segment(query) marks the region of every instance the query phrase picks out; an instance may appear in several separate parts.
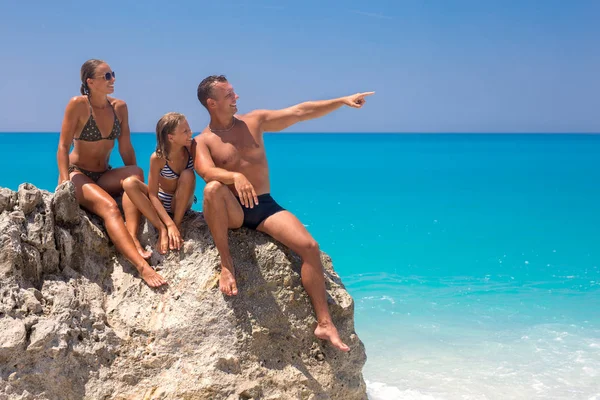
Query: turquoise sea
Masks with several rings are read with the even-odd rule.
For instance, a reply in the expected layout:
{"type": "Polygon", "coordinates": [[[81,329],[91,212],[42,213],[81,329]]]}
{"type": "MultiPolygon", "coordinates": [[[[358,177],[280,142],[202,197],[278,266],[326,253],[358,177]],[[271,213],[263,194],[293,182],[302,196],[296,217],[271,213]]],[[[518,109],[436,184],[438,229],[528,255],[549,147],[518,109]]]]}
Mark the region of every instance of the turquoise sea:
{"type": "MultiPolygon", "coordinates": [[[[283,206],[296,213],[328,254],[356,303],[356,330],[366,347],[368,359],[364,372],[371,399],[600,399],[600,135],[400,134],[269,134],[265,136],[271,172],[272,194],[283,206]]],[[[57,181],[56,152],[58,133],[20,134],[0,134],[0,150],[6,167],[0,185],[14,190],[25,180],[47,190],[54,190],[57,181]]],[[[138,163],[147,171],[155,140],[152,134],[133,134],[138,163]]],[[[200,210],[203,184],[198,180],[196,209],[200,210]]],[[[122,164],[116,151],[111,163],[115,167],[122,164]]]]}

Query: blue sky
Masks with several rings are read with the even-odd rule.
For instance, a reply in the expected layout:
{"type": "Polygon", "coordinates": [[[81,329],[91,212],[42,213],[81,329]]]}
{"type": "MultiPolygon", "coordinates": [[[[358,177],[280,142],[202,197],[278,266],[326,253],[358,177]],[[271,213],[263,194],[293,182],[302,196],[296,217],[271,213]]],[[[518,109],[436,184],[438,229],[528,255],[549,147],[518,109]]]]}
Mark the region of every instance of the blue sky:
{"type": "Polygon", "coordinates": [[[225,1],[111,1],[87,2],[0,0],[0,77],[0,131],[59,131],[66,102],[79,91],[79,68],[87,58],[104,58],[117,73],[115,96],[128,102],[132,131],[153,131],[157,119],[168,110],[186,113],[192,129],[199,132],[208,121],[207,114],[196,99],[197,83],[208,74],[226,74],[240,96],[238,106],[241,113],[257,108],[282,108],[305,100],[322,99],[371,90],[377,91],[362,110],[344,109],[323,118],[296,125],[287,131],[295,132],[600,132],[600,2],[593,0],[564,1],[550,0],[492,0],[298,1],[239,0],[225,1]]]}

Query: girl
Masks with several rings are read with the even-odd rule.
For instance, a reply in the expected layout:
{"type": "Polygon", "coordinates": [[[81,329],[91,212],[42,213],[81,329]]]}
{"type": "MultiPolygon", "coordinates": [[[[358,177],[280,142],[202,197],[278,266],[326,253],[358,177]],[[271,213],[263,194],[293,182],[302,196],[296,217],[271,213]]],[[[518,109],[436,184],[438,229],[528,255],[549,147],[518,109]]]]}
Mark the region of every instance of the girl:
{"type": "Polygon", "coordinates": [[[146,283],[152,287],[159,287],[167,282],[149,266],[145,259],[152,255],[142,248],[137,238],[140,216],[139,212],[126,194],[122,196],[122,204],[125,216],[126,224],[113,196],[121,195],[125,181],[139,182],[143,185],[143,171],[136,164],[135,152],[131,145],[127,106],[124,101],[108,96],[114,92],[115,73],[105,61],[92,59],[85,62],[81,68],[81,96],[75,96],[68,103],[62,124],[57,154],[57,161],[59,173],[59,184],[70,180],[75,188],[77,200],[80,205],[103,219],[108,235],[117,248],[136,268],[146,283]],[[111,169],[109,163],[109,157],[117,140],[125,167],[111,169]],[[69,153],[72,143],[73,151],[69,153]]]}
{"type": "Polygon", "coordinates": [[[192,155],[194,151],[189,149],[192,145],[192,132],[184,115],[172,112],[164,115],[158,122],[156,128],[157,147],[150,159],[150,173],[148,179],[148,186],[139,181],[131,181],[131,186],[125,184],[125,190],[133,202],[147,219],[159,232],[157,247],[160,254],[165,254],[169,250],[180,249],[183,242],[180,232],[182,219],[186,211],[191,208],[195,186],[194,161],[192,155]]]}

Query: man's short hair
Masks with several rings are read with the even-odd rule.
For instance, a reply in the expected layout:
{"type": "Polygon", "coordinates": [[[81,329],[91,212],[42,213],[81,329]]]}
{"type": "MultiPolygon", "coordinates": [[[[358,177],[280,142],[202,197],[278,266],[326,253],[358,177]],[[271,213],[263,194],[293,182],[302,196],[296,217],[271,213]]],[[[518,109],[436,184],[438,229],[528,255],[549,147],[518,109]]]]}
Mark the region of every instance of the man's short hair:
{"type": "Polygon", "coordinates": [[[197,94],[198,99],[203,106],[208,109],[207,104],[207,99],[212,97],[212,93],[213,89],[215,83],[223,82],[227,82],[226,76],[222,75],[211,75],[202,80],[200,84],[198,85],[197,94]]]}

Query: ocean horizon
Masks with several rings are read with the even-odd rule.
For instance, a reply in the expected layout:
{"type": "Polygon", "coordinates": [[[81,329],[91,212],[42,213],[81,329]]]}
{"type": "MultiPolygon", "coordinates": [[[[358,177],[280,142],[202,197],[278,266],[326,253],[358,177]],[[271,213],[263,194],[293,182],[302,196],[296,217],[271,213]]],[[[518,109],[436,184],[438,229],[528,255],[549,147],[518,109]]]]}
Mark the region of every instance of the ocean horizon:
{"type": "MultiPolygon", "coordinates": [[[[593,133],[289,133],[265,134],[273,198],[299,218],[332,259],[334,267],[355,302],[355,328],[366,348],[367,362],[363,371],[370,400],[533,399],[600,399],[600,135],[593,133]]],[[[44,190],[54,191],[58,177],[56,162],[58,132],[0,132],[0,148],[11,173],[0,176],[0,186],[15,190],[26,181],[44,190]]],[[[138,164],[148,173],[149,157],[156,145],[153,132],[131,134],[138,164]]],[[[201,211],[203,181],[197,176],[195,211],[201,211]]],[[[123,165],[116,148],[111,157],[112,168],[123,165]]]]}

